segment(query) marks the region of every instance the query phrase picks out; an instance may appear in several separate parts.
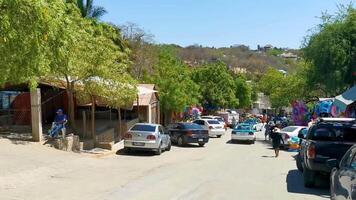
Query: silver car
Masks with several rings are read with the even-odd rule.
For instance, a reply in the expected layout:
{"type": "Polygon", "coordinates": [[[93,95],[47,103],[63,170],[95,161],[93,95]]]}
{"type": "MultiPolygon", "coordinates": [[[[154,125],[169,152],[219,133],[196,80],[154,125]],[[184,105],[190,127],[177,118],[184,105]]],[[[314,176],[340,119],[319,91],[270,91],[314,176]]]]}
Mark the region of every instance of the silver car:
{"type": "Polygon", "coordinates": [[[133,150],[154,151],[157,155],[160,155],[164,149],[165,150],[170,151],[171,147],[171,142],[169,134],[164,129],[161,125],[156,124],[142,123],[138,123],[131,127],[130,129],[124,136],[124,148],[125,152],[129,152],[133,150]]]}

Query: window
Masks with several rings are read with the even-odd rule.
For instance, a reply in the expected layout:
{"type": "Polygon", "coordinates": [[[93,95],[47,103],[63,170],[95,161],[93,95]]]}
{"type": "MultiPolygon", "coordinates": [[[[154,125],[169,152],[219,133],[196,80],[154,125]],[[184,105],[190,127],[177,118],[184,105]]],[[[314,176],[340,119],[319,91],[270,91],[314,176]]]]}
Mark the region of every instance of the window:
{"type": "Polygon", "coordinates": [[[208,122],[207,120],[208,124],[221,124],[216,120],[208,120],[208,122]]]}
{"type": "Polygon", "coordinates": [[[297,128],[298,127],[294,127],[288,126],[290,127],[286,127],[281,130],[281,131],[288,132],[292,132],[296,130],[297,128]]]}
{"type": "Polygon", "coordinates": [[[346,125],[336,124],[330,124],[328,125],[324,125],[313,128],[310,134],[310,139],[316,140],[335,141],[356,142],[356,127],[346,125]]]}
{"type": "Polygon", "coordinates": [[[351,150],[350,150],[346,152],[340,164],[340,167],[350,167],[351,161],[354,155],[351,150]]]}
{"type": "Polygon", "coordinates": [[[182,124],[182,129],[193,129],[194,130],[201,129],[203,128],[199,125],[194,123],[185,123],[187,124],[182,124]]]}
{"type": "Polygon", "coordinates": [[[160,125],[158,128],[159,133],[161,134],[165,134],[165,132],[160,125]]]}
{"type": "Polygon", "coordinates": [[[151,125],[137,124],[138,125],[134,125],[131,129],[131,131],[135,131],[150,132],[155,132],[156,130],[156,126],[151,125]]]}
{"type": "Polygon", "coordinates": [[[356,152],[355,154],[356,150],[355,149],[353,156],[353,159],[351,161],[350,168],[356,170],[356,152]]]}
{"type": "Polygon", "coordinates": [[[200,120],[196,120],[195,122],[194,120],[194,123],[200,125],[204,125],[205,124],[204,121],[200,120]]]}
{"type": "Polygon", "coordinates": [[[238,127],[237,125],[237,130],[251,130],[250,125],[239,125],[238,127]]]}

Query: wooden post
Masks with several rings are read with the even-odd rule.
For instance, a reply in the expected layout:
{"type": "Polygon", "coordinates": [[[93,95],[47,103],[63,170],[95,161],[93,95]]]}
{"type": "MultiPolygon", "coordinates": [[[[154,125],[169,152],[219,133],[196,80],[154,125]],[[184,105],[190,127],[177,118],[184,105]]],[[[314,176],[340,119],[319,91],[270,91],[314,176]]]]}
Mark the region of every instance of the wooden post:
{"type": "Polygon", "coordinates": [[[83,123],[83,138],[86,138],[87,132],[87,128],[86,115],[86,111],[82,111],[83,123]]]}
{"type": "Polygon", "coordinates": [[[42,131],[41,106],[41,93],[39,88],[36,89],[30,92],[31,102],[31,117],[32,133],[32,137],[33,141],[38,142],[40,142],[42,139],[42,131]]]}
{"type": "Polygon", "coordinates": [[[119,119],[118,124],[119,126],[118,130],[118,134],[119,140],[120,142],[122,137],[121,132],[122,127],[121,116],[121,110],[122,109],[118,108],[118,121],[119,119]]]}
{"type": "Polygon", "coordinates": [[[140,123],[139,111],[140,113],[139,104],[139,95],[137,95],[137,110],[138,120],[140,123]]]}
{"type": "Polygon", "coordinates": [[[93,95],[92,97],[91,100],[92,98],[91,114],[91,133],[95,144],[96,144],[96,140],[95,125],[95,98],[93,95]]]}

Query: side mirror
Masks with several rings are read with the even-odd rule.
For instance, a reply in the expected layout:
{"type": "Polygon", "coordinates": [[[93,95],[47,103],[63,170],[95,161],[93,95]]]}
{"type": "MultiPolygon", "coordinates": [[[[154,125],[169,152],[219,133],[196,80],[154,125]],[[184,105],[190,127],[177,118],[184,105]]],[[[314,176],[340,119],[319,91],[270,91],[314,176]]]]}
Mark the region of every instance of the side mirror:
{"type": "Polygon", "coordinates": [[[305,139],[305,137],[301,132],[299,135],[298,133],[298,138],[303,139],[305,139]]]}
{"type": "Polygon", "coordinates": [[[333,168],[339,168],[339,161],[336,159],[330,159],[328,160],[327,160],[326,164],[328,167],[332,169],[333,168]]]}

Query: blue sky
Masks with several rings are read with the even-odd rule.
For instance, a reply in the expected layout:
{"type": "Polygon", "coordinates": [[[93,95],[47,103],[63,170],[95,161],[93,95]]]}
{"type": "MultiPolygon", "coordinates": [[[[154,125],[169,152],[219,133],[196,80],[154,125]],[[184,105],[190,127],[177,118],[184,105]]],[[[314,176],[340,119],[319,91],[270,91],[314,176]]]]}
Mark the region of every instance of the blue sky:
{"type": "Polygon", "coordinates": [[[263,45],[270,44],[280,47],[299,48],[302,42],[304,37],[310,29],[321,21],[316,17],[320,16],[322,11],[327,11],[333,14],[337,9],[337,4],[347,4],[351,2],[355,3],[356,0],[125,0],[96,0],[95,4],[105,7],[108,12],[101,20],[120,25],[128,22],[132,22],[137,24],[145,30],[155,36],[154,39],[156,43],[172,43],[184,46],[195,44],[200,44],[204,46],[212,46],[216,47],[229,46],[235,44],[244,44],[249,46],[254,49],[259,44],[263,45]]]}

